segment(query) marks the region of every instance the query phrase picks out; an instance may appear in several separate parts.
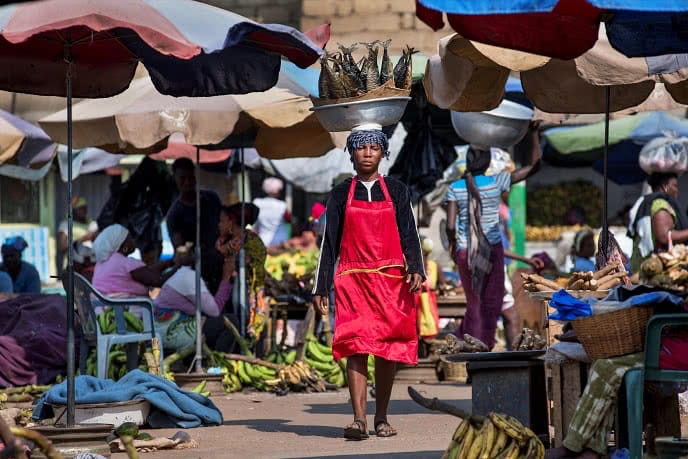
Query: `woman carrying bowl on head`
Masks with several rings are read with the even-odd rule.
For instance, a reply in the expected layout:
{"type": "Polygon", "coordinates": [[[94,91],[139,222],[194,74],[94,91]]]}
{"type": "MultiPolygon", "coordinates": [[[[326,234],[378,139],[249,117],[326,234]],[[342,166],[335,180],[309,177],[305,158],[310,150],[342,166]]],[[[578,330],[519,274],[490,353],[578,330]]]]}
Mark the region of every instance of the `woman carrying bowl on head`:
{"type": "Polygon", "coordinates": [[[468,334],[481,340],[491,349],[494,345],[497,322],[502,309],[504,294],[504,253],[499,224],[499,204],[502,193],[507,192],[512,184],[520,182],[537,172],[541,155],[538,134],[539,122],[530,122],[530,131],[532,146],[529,164],[510,173],[503,172],[493,176],[484,175],[490,166],[491,156],[489,149],[483,150],[470,146],[466,156],[466,169],[462,178],[452,183],[447,193],[447,222],[455,222],[454,226],[448,223],[446,230],[450,244],[449,251],[457,265],[467,299],[467,306],[464,318],[459,329],[459,335],[468,334]]]}
{"type": "Polygon", "coordinates": [[[366,415],[367,369],[368,354],[375,355],[376,408],[374,428],[377,437],[390,437],[397,433],[387,420],[387,411],[394,379],[396,362],[416,365],[418,356],[417,318],[413,294],[419,290],[425,277],[420,242],[412,211],[409,191],[402,182],[379,175],[378,168],[383,157],[387,156],[388,140],[380,125],[366,125],[353,130],[346,143],[357,175],[334,187],[327,202],[326,223],[314,289],[314,307],[325,317],[328,313],[328,294],[334,281],[336,323],[333,344],[333,355],[338,360],[347,357],[347,378],[354,414],[354,422],[345,428],[344,437],[353,441],[368,438],[366,415]]]}

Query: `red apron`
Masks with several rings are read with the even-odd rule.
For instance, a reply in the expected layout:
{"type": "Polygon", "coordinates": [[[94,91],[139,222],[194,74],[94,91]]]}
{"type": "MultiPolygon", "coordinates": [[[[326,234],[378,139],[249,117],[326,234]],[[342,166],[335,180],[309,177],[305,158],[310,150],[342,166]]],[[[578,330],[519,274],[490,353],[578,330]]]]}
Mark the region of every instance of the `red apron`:
{"type": "Polygon", "coordinates": [[[409,291],[410,285],[405,282],[406,272],[394,206],[381,175],[379,180],[385,201],[371,201],[353,200],[357,179],[353,177],[346,204],[338,268],[334,279],[335,297],[335,332],[333,342],[333,355],[336,360],[356,354],[372,354],[389,360],[411,364],[417,364],[418,342],[416,321],[417,317],[413,296],[409,291]]]}

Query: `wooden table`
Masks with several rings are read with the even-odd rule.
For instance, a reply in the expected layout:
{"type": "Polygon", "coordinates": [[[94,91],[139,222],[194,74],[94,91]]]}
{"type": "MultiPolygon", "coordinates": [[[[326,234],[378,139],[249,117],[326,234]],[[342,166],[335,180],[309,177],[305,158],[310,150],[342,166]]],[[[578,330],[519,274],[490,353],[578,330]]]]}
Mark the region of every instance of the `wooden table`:
{"type": "Polygon", "coordinates": [[[452,296],[438,296],[437,299],[439,315],[440,317],[455,318],[464,318],[467,303],[465,295],[454,295],[452,296]]]}

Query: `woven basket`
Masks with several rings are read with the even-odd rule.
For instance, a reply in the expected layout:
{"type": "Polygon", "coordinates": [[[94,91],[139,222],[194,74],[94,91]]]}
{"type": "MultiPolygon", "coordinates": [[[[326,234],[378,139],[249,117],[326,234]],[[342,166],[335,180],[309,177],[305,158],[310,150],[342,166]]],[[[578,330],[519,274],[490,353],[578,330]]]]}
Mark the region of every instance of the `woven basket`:
{"type": "Polygon", "coordinates": [[[578,319],[571,322],[579,340],[590,358],[594,360],[628,354],[643,351],[647,324],[653,312],[653,307],[632,307],[628,308],[578,319]]]}
{"type": "Polygon", "coordinates": [[[441,359],[438,363],[438,374],[438,379],[446,381],[465,383],[467,378],[466,362],[452,362],[441,359]]]}

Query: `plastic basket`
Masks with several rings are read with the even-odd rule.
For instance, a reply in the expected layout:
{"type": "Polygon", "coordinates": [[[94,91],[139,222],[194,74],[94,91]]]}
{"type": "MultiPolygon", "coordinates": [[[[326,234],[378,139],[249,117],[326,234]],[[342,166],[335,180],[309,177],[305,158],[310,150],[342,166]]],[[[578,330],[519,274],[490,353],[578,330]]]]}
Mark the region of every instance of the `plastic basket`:
{"type": "Polygon", "coordinates": [[[580,341],[589,357],[593,360],[629,354],[643,351],[647,324],[653,313],[653,307],[631,307],[610,312],[577,319],[572,321],[572,325],[580,341]]]}

